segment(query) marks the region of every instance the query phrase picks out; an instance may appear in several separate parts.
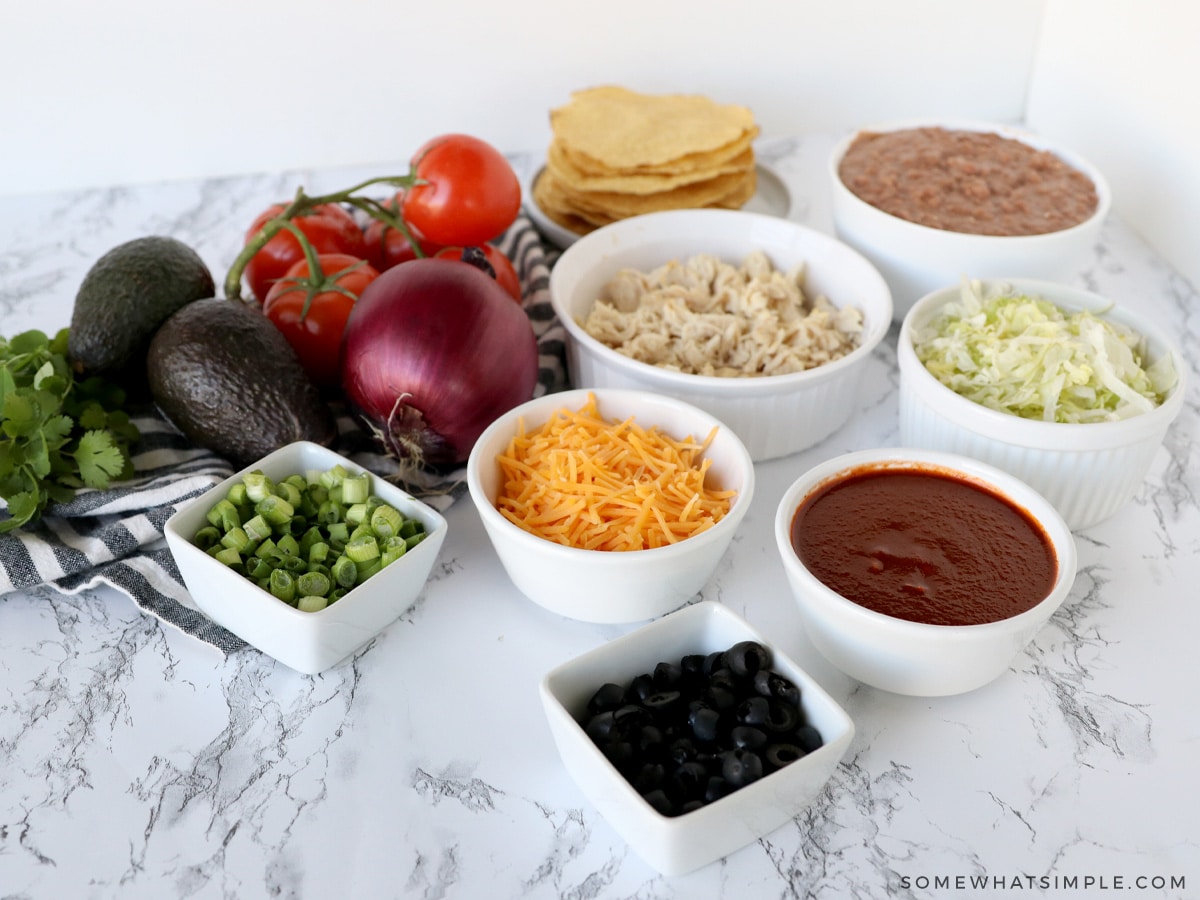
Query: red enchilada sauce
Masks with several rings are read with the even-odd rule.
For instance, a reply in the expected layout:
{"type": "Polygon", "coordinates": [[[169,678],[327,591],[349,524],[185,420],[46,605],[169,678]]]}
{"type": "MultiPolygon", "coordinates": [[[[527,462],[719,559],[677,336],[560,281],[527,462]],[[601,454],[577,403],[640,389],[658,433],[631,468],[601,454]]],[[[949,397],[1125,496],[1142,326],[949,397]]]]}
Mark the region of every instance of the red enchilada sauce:
{"type": "Polygon", "coordinates": [[[798,508],[791,525],[791,544],[803,563],[825,585],[855,603],[895,618],[940,625],[970,625],[1002,620],[1028,610],[1047,596],[1057,577],[1058,564],[1051,542],[1039,524],[1026,512],[985,487],[934,469],[863,467],[818,489],[798,508]]]}

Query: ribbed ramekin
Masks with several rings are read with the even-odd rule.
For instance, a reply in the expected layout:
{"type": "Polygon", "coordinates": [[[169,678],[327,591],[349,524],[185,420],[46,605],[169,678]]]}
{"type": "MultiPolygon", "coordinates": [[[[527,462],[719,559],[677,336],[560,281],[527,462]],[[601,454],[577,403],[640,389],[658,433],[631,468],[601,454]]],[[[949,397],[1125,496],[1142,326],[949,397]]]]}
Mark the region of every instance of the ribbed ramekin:
{"type": "Polygon", "coordinates": [[[1052,282],[1026,279],[998,279],[1015,290],[1042,298],[1067,311],[1087,310],[1131,328],[1145,339],[1147,365],[1170,353],[1179,379],[1163,403],[1153,410],[1119,421],[1078,424],[1056,423],[1025,419],[984,407],[954,392],[936,379],[919,360],[913,345],[913,333],[931,320],[943,305],[960,297],[961,287],[942,288],[921,298],[906,315],[899,336],[897,353],[900,375],[899,400],[899,438],[903,445],[957,453],[984,461],[1023,480],[1051,502],[1073,530],[1088,528],[1116,514],[1138,492],[1170,426],[1182,409],[1186,387],[1186,370],[1179,349],[1163,330],[1146,317],[1093,293],[1052,282]]]}
{"type": "Polygon", "coordinates": [[[844,425],[856,410],[862,376],[873,351],[887,334],[892,317],[891,295],[882,277],[864,257],[833,238],[799,224],[771,216],[739,211],[708,209],[655,213],[626,219],[600,229],[575,242],[563,253],[552,271],[550,285],[553,306],[567,333],[568,364],[573,387],[639,389],[667,395],[704,410],[731,427],[756,461],[789,455],[819,443],[844,425]],[[681,261],[704,252],[736,266],[753,251],[764,250],[776,268],[786,271],[799,264],[805,265],[807,294],[826,296],[835,306],[859,306],[866,320],[859,346],[847,356],[802,372],[762,377],[730,378],[679,373],[626,357],[589,335],[581,324],[607,281],[624,267],[647,272],[674,259],[681,261]]]}

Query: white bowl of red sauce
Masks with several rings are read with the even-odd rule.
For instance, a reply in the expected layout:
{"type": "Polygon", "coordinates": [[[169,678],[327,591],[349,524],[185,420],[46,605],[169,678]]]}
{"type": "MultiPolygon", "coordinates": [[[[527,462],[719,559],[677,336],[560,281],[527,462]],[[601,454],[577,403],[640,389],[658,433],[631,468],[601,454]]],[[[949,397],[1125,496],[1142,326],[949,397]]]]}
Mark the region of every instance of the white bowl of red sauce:
{"type": "Polygon", "coordinates": [[[719,565],[751,503],[755,479],[754,466],[746,447],[730,428],[706,412],[675,399],[645,391],[606,389],[578,389],[543,395],[504,414],[485,430],[470,453],[467,469],[468,488],[488,536],[510,580],[525,596],[553,613],[590,623],[619,624],[652,620],[686,604],[704,588],[719,565]],[[667,444],[692,447],[672,456],[667,444]]]}
{"type": "Polygon", "coordinates": [[[808,638],[828,660],[852,678],[882,690],[913,696],[947,696],[976,690],[999,677],[1069,595],[1076,575],[1076,547],[1066,522],[1047,500],[1020,480],[983,462],[954,454],[909,448],[864,450],[836,457],[809,470],[788,488],[777,509],[775,528],[778,549],[808,638]]]}
{"type": "Polygon", "coordinates": [[[968,120],[902,120],[865,127],[843,137],[828,158],[834,226],[837,237],[866,256],[882,274],[891,289],[894,319],[900,322],[919,297],[963,278],[1026,277],[1069,282],[1088,263],[1111,204],[1111,192],[1102,172],[1076,152],[1042,136],[1016,126],[968,120]]]}

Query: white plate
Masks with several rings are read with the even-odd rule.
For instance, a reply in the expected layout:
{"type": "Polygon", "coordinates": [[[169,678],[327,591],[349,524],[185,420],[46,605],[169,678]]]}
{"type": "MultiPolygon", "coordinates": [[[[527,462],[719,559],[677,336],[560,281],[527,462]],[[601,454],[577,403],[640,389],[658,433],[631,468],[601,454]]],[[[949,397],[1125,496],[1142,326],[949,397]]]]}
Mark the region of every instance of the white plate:
{"type": "MultiPolygon", "coordinates": [[[[785,218],[789,218],[792,208],[792,201],[790,191],[784,179],[769,165],[760,161],[756,163],[757,175],[757,187],[755,195],[743,206],[743,210],[785,218]]],[[[533,197],[532,188],[545,166],[537,166],[531,178],[522,181],[523,206],[543,236],[563,250],[576,241],[580,235],[556,223],[542,212],[533,197]]]]}

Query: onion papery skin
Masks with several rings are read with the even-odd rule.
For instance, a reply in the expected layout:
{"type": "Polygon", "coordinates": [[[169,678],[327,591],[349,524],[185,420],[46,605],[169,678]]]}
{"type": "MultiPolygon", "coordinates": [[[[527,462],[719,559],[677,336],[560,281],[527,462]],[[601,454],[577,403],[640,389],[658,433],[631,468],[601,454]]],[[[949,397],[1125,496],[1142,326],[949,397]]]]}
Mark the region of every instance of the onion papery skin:
{"type": "Polygon", "coordinates": [[[442,258],[419,258],[402,263],[384,272],[364,290],[347,322],[342,344],[341,383],[348,402],[366,421],[390,455],[405,463],[429,468],[464,463],[480,433],[500,415],[531,398],[538,380],[538,347],[528,316],[490,276],[464,261],[442,258]]]}

